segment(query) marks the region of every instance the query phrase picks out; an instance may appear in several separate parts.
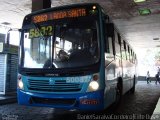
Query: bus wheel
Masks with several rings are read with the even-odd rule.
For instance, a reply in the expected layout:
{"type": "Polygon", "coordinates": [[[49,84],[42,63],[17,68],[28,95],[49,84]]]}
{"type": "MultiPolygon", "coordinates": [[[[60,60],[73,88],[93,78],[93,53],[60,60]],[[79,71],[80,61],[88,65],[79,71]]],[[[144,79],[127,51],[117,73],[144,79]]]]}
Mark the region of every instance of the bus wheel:
{"type": "Polygon", "coordinates": [[[135,76],[133,82],[133,86],[130,91],[133,95],[135,92],[135,76]]]}
{"type": "Polygon", "coordinates": [[[116,106],[120,104],[122,97],[122,86],[119,82],[117,85],[116,92],[116,98],[115,102],[116,106]]]}

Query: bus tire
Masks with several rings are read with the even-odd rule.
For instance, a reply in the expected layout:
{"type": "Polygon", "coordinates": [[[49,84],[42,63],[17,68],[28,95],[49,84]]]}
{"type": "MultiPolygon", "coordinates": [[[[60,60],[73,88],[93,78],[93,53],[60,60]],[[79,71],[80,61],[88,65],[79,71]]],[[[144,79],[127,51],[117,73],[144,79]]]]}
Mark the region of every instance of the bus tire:
{"type": "Polygon", "coordinates": [[[118,80],[116,91],[116,101],[115,99],[116,106],[120,104],[122,99],[122,80],[120,80],[122,79],[118,80]]]}
{"type": "Polygon", "coordinates": [[[133,95],[135,92],[135,75],[133,81],[133,86],[130,91],[133,95]]]}

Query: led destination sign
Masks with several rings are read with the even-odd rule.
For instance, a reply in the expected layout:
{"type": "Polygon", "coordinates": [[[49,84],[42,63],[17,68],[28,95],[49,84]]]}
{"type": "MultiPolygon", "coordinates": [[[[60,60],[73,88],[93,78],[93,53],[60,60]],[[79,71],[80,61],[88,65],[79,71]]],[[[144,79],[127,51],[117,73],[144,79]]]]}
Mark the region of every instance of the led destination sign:
{"type": "Polygon", "coordinates": [[[34,38],[42,36],[51,36],[53,32],[53,27],[51,26],[42,26],[42,28],[41,26],[39,30],[33,28],[29,30],[29,38],[34,38]]]}
{"type": "Polygon", "coordinates": [[[56,11],[42,14],[38,15],[32,17],[32,21],[35,23],[44,22],[50,20],[60,19],[65,18],[73,18],[77,17],[86,16],[86,9],[82,8],[77,8],[79,9],[73,9],[60,11],[56,11]]]}

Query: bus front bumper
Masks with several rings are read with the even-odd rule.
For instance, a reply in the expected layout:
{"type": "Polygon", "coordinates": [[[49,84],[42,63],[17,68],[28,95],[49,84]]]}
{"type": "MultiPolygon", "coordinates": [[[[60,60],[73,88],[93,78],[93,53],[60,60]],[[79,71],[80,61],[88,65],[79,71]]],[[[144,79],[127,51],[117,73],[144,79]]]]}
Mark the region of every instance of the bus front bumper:
{"type": "Polygon", "coordinates": [[[17,91],[18,104],[32,106],[53,107],[51,108],[73,109],[84,110],[86,110],[92,111],[103,110],[104,107],[103,102],[104,91],[102,90],[93,92],[79,93],[56,94],[37,93],[26,92],[19,89],[17,91]]]}

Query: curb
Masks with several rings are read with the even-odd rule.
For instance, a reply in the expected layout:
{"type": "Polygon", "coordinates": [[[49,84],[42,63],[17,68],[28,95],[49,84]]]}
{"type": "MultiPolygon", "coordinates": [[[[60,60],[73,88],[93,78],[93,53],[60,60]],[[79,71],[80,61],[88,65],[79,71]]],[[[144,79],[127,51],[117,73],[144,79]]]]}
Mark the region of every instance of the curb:
{"type": "Polygon", "coordinates": [[[151,117],[151,120],[160,120],[160,97],[159,99],[153,113],[151,117]]]}

